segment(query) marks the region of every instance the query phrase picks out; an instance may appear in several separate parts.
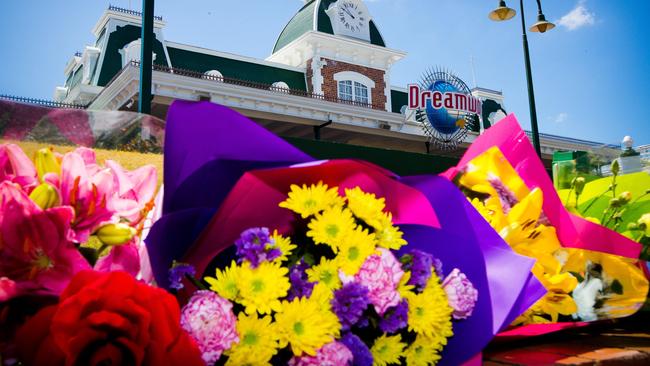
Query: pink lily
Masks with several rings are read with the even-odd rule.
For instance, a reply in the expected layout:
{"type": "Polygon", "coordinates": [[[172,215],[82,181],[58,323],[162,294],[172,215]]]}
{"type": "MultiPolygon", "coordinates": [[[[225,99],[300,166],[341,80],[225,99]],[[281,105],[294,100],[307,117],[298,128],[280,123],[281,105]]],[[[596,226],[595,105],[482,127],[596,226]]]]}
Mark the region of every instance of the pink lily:
{"type": "Polygon", "coordinates": [[[79,271],[90,267],[71,241],[74,236],[70,226],[74,213],[71,207],[56,207],[44,210],[30,200],[26,193],[13,183],[1,182],[0,188],[0,274],[3,284],[1,290],[6,292],[5,297],[9,298],[25,294],[35,294],[58,295],[67,285],[72,276],[79,271]]]}
{"type": "Polygon", "coordinates": [[[15,296],[17,293],[16,287],[16,283],[12,280],[6,277],[0,277],[0,303],[8,300],[15,296]]]}
{"type": "Polygon", "coordinates": [[[141,261],[138,245],[136,244],[139,239],[137,237],[128,243],[110,248],[110,253],[100,258],[95,265],[94,270],[101,272],[124,271],[135,277],[140,273],[141,261]]]}
{"type": "Polygon", "coordinates": [[[20,147],[14,144],[0,144],[0,181],[10,181],[18,184],[29,193],[38,183],[38,178],[36,169],[32,161],[28,158],[20,147]]]}
{"type": "Polygon", "coordinates": [[[110,169],[113,175],[116,195],[110,202],[110,208],[119,216],[129,221],[134,226],[139,224],[150,210],[156,190],[157,182],[157,173],[155,167],[151,165],[147,165],[139,168],[133,171],[127,171],[118,163],[108,159],[105,163],[106,167],[110,169]]]}
{"type": "Polygon", "coordinates": [[[113,176],[109,169],[103,169],[96,164],[93,151],[85,148],[80,148],[64,155],[61,166],[60,188],[63,205],[69,205],[74,209],[75,217],[72,226],[75,233],[75,239],[78,243],[87,241],[89,236],[101,225],[114,219],[113,211],[109,207],[109,202],[112,198],[114,193],[113,176]]]}

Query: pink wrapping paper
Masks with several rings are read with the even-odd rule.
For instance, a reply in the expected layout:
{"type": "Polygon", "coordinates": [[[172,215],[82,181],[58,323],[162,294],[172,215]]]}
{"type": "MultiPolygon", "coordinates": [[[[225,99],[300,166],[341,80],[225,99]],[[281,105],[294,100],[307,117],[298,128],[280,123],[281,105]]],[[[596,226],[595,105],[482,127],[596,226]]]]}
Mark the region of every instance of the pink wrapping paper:
{"type": "Polygon", "coordinates": [[[559,239],[563,246],[591,250],[631,258],[638,258],[642,248],[640,244],[602,226],[586,220],[567,211],[558,195],[550,178],[541,161],[537,156],[533,146],[514,115],[510,114],[476,139],[468,149],[456,168],[452,168],[441,175],[451,179],[470,161],[493,146],[497,146],[530,189],[537,187],[542,190],[544,197],[543,210],[552,225],[556,228],[559,239]]]}

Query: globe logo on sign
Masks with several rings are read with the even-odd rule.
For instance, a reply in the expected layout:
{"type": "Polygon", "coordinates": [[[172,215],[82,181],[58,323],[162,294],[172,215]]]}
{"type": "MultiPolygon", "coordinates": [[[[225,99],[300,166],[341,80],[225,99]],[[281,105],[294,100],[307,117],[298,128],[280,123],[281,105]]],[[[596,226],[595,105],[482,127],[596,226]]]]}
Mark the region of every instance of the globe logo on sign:
{"type": "Polygon", "coordinates": [[[430,69],[423,75],[419,84],[409,85],[409,108],[415,112],[415,118],[431,141],[439,148],[448,150],[457,148],[458,144],[463,141],[468,132],[479,122],[481,107],[481,101],[471,95],[471,91],[466,84],[452,73],[443,69],[430,69]]]}

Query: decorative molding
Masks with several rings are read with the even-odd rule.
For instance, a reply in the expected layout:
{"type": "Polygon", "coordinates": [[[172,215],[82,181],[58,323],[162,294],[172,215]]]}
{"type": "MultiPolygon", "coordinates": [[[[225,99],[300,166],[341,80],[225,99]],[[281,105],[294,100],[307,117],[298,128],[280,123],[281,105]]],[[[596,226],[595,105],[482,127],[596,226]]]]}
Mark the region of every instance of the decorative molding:
{"type": "Polygon", "coordinates": [[[336,82],[349,80],[358,82],[370,88],[375,88],[375,82],[367,76],[357,72],[351,71],[344,71],[333,74],[333,77],[336,82]]]}
{"type": "Polygon", "coordinates": [[[323,67],[327,65],[326,61],[317,56],[311,60],[311,64],[312,76],[311,75],[312,83],[312,92],[315,94],[320,94],[320,95],[324,94],[323,89],[324,80],[322,72],[323,67]]]}
{"type": "Polygon", "coordinates": [[[363,41],[345,37],[336,36],[320,32],[311,31],[304,34],[267,58],[268,61],[286,64],[293,67],[305,68],[308,61],[315,57],[321,57],[377,69],[388,70],[393,64],[406,56],[405,52],[370,44],[363,41]]]}

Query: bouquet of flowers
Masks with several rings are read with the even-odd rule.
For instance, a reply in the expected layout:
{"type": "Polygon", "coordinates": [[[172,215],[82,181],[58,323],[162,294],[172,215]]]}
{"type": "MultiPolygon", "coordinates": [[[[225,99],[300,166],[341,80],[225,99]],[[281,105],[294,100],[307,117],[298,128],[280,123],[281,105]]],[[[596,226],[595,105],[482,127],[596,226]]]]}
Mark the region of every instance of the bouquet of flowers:
{"type": "Polygon", "coordinates": [[[491,338],[543,295],[543,287],[530,273],[534,260],[515,254],[470,205],[459,190],[444,179],[435,176],[401,177],[366,162],[349,160],[316,161],[234,111],[213,104],[176,101],[169,110],[165,146],[165,194],[162,215],[146,239],[157,284],[175,290],[187,304],[183,310],[183,326],[196,339],[207,362],[236,364],[244,361],[303,364],[396,364],[403,363],[460,365],[476,357],[491,338]]]}
{"type": "Polygon", "coordinates": [[[97,163],[94,150],[80,147],[61,155],[48,147],[35,150],[32,162],[17,144],[0,144],[0,226],[2,233],[0,264],[1,283],[0,302],[26,295],[59,295],[76,272],[94,267],[98,271],[123,270],[135,276],[141,272],[141,253],[144,249],[141,240],[147,217],[152,210],[157,183],[156,172],[154,166],[144,166],[129,172],[116,162],[108,159],[104,166],[97,163]]]}
{"type": "MultiPolygon", "coordinates": [[[[537,259],[532,272],[547,290],[546,294],[512,324],[519,325],[581,321],[590,321],[628,316],[642,307],[648,292],[648,280],[638,259],[640,246],[626,238],[595,223],[569,213],[562,204],[532,147],[514,118],[510,116],[482,135],[470,149],[457,168],[447,173],[461,189],[477,210],[516,252],[537,259]]],[[[538,327],[541,332],[558,328],[538,327]]]]}
{"type": "MultiPolygon", "coordinates": [[[[206,362],[210,365],[224,359],[226,365],[258,364],[331,365],[383,365],[395,364],[428,365],[437,363],[448,338],[453,335],[452,322],[470,317],[480,293],[457,267],[443,273],[443,263],[424,251],[410,250],[399,228],[393,225],[392,214],[386,211],[385,199],[358,188],[341,189],[320,183],[309,185],[292,185],[287,197],[279,206],[295,214],[290,238],[266,227],[246,229],[235,242],[235,259],[226,267],[216,269],[214,276],[204,277],[212,291],[196,291],[183,310],[181,321],[184,328],[197,340],[206,362]],[[407,249],[400,256],[399,249],[407,249]]],[[[179,280],[195,271],[185,265],[177,264],[170,271],[171,286],[179,290],[184,285],[179,280]]]]}

